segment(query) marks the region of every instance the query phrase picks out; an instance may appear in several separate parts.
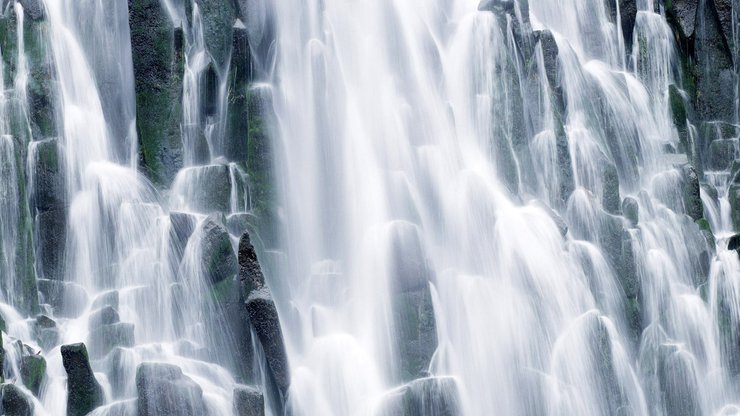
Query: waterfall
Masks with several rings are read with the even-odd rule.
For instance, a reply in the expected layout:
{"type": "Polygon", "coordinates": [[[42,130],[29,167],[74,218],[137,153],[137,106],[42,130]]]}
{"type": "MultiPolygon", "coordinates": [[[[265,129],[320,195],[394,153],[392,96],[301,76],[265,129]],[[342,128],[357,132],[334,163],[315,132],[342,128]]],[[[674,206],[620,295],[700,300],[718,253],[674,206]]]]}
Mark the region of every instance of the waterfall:
{"type": "Polygon", "coordinates": [[[303,0],[7,0],[0,2],[0,394],[0,413],[11,415],[287,415],[450,416],[467,415],[740,415],[740,147],[737,1],[729,0],[303,0]]]}

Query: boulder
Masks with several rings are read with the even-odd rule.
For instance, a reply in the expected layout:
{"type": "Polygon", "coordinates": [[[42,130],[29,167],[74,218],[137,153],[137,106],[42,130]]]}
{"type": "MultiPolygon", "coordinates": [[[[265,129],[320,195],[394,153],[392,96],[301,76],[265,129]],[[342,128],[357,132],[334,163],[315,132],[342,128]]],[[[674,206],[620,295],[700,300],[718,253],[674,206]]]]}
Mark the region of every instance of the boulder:
{"type": "Polygon", "coordinates": [[[67,374],[67,416],[83,416],[88,414],[104,402],[104,396],[103,391],[95,376],[91,367],[86,347],[83,343],[63,345],[61,349],[63,364],[67,374]]]}
{"type": "Polygon", "coordinates": [[[683,198],[685,213],[690,216],[693,220],[697,220],[703,217],[703,206],[700,195],[700,187],[698,175],[694,167],[690,165],[687,165],[682,168],[683,178],[682,182],[683,192],[683,198]]]}
{"type": "Polygon", "coordinates": [[[253,387],[242,385],[238,385],[234,388],[233,397],[233,402],[234,414],[237,416],[264,416],[265,414],[264,398],[261,391],[253,387]]]}
{"type": "Polygon", "coordinates": [[[38,230],[38,237],[36,258],[39,264],[42,277],[46,279],[58,280],[62,280],[64,276],[64,256],[66,241],[67,213],[65,210],[58,209],[40,212],[36,216],[36,230],[38,230]]]}
{"type": "Polygon", "coordinates": [[[183,164],[183,146],[181,138],[182,108],[182,78],[184,73],[183,34],[182,28],[174,28],[164,4],[159,0],[128,0],[129,14],[136,97],[136,124],[140,145],[141,165],[151,180],[160,185],[168,185],[183,164]]]}
{"type": "Polygon", "coordinates": [[[65,282],[55,280],[39,279],[37,283],[42,302],[51,306],[54,312],[54,316],[69,318],[75,318],[81,315],[84,311],[88,302],[88,297],[87,293],[83,287],[75,283],[65,282]]]}
{"type": "Polygon", "coordinates": [[[621,210],[623,215],[630,223],[631,227],[636,227],[639,221],[639,205],[636,199],[628,196],[623,199],[621,206],[621,210]]]}
{"type": "Polygon", "coordinates": [[[246,232],[240,237],[238,251],[239,276],[242,283],[246,285],[248,291],[255,289],[259,289],[265,286],[265,279],[257,255],[255,248],[252,244],[250,234],[246,232]]]}
{"type": "Polygon", "coordinates": [[[231,51],[233,27],[236,19],[236,9],[234,1],[212,0],[194,0],[200,8],[202,18],[203,30],[203,35],[206,48],[218,68],[224,69],[228,63],[231,51]]]}
{"type": "Polygon", "coordinates": [[[264,352],[268,367],[273,379],[285,398],[290,384],[290,379],[288,359],[276,305],[268,288],[263,288],[252,291],[246,299],[246,308],[249,315],[250,322],[253,327],[264,352]]]}
{"type": "Polygon", "coordinates": [[[109,306],[104,307],[99,309],[92,312],[88,319],[88,329],[93,330],[102,326],[114,324],[119,322],[120,320],[118,312],[113,307],[109,306]]]}
{"type": "Polygon", "coordinates": [[[34,416],[34,406],[31,398],[26,395],[20,388],[13,384],[3,384],[0,388],[2,395],[2,414],[5,416],[34,416]]]}
{"type": "Polygon", "coordinates": [[[217,284],[225,279],[232,278],[237,274],[238,268],[237,260],[232,247],[229,233],[212,217],[208,217],[202,224],[202,258],[205,274],[208,280],[212,284],[217,284]]]}
{"type": "Polygon", "coordinates": [[[685,38],[691,38],[694,34],[697,17],[697,9],[699,0],[673,0],[666,5],[666,12],[670,18],[674,19],[677,24],[682,36],[685,38]]]}
{"type": "Polygon", "coordinates": [[[415,416],[419,415],[432,416],[457,416],[462,415],[462,405],[457,384],[453,377],[428,377],[415,380],[404,386],[388,394],[384,399],[377,414],[383,416],[415,416]]]}
{"type": "Polygon", "coordinates": [[[201,387],[183,373],[179,367],[170,364],[145,362],[139,365],[136,372],[136,384],[138,399],[138,416],[157,416],[161,415],[176,416],[198,416],[206,414],[206,410],[201,387]]]}
{"type": "Polygon", "coordinates": [[[55,321],[44,315],[39,315],[34,322],[34,332],[39,345],[43,350],[47,351],[56,346],[59,341],[59,331],[55,321]]]}
{"type": "Polygon", "coordinates": [[[112,350],[117,347],[133,347],[135,343],[134,332],[134,324],[118,322],[119,323],[108,324],[92,329],[89,335],[90,355],[95,359],[101,358],[105,356],[112,350]]]}
{"type": "Polygon", "coordinates": [[[109,306],[115,309],[119,308],[119,291],[115,290],[100,293],[93,301],[91,307],[93,309],[99,309],[104,307],[109,306]]]}
{"type": "Polygon", "coordinates": [[[26,386],[34,395],[38,396],[41,386],[41,385],[46,373],[46,361],[44,357],[40,355],[26,355],[22,357],[20,367],[21,379],[26,386]]]}
{"type": "Polygon", "coordinates": [[[59,210],[63,210],[65,206],[65,197],[66,193],[64,177],[64,172],[61,160],[58,139],[54,138],[31,143],[29,147],[32,171],[30,173],[32,186],[31,191],[32,209],[40,211],[59,210]]]}
{"type": "Polygon", "coordinates": [[[228,166],[221,164],[184,168],[177,176],[173,190],[174,195],[187,209],[205,214],[216,213],[229,213],[231,206],[231,179],[228,166]]]}

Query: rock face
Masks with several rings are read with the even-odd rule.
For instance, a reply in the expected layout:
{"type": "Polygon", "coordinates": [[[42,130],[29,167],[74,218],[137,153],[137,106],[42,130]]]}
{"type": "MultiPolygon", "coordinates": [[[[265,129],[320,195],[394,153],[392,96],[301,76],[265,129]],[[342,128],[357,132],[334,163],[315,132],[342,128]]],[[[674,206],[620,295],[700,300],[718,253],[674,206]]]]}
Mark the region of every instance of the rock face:
{"type": "Polygon", "coordinates": [[[273,300],[271,293],[265,282],[264,276],[258,261],[256,252],[250,240],[249,234],[245,233],[241,238],[239,246],[239,261],[240,269],[239,276],[248,293],[246,300],[246,309],[248,313],[250,322],[262,346],[271,375],[283,396],[287,395],[287,390],[290,384],[290,378],[288,360],[276,305],[273,300]]]}
{"type": "Polygon", "coordinates": [[[21,378],[26,386],[33,394],[38,396],[46,371],[46,361],[42,355],[27,355],[22,357],[21,362],[21,378]]]}
{"type": "Polygon", "coordinates": [[[165,185],[170,183],[183,163],[183,152],[180,128],[182,117],[182,77],[184,72],[183,33],[181,29],[172,27],[167,11],[159,0],[129,0],[129,14],[137,106],[137,130],[140,141],[140,155],[146,174],[156,183],[165,185]]]}
{"type": "Polygon", "coordinates": [[[23,391],[13,384],[4,384],[0,387],[0,391],[2,395],[2,410],[2,414],[6,416],[33,416],[34,412],[33,402],[31,400],[23,391]]]}
{"type": "Polygon", "coordinates": [[[239,385],[234,388],[233,400],[234,414],[237,416],[265,416],[264,403],[264,398],[262,392],[252,387],[248,386],[239,385]]]}
{"type": "Polygon", "coordinates": [[[217,284],[228,278],[233,278],[236,274],[238,270],[237,259],[233,250],[228,232],[210,216],[202,225],[202,242],[203,265],[206,276],[211,284],[217,284]]]}
{"type": "Polygon", "coordinates": [[[103,404],[104,400],[103,391],[94,374],[90,365],[87,349],[84,344],[80,344],[63,345],[61,350],[63,365],[67,373],[67,416],[82,416],[86,415],[99,406],[103,404]]]}
{"type": "Polygon", "coordinates": [[[378,414],[384,416],[414,416],[418,415],[433,416],[455,416],[462,415],[462,411],[457,384],[452,377],[429,377],[415,380],[389,395],[381,406],[378,414]]]}
{"type": "Polygon", "coordinates": [[[160,363],[143,363],[137,368],[136,377],[136,385],[138,397],[138,416],[157,416],[161,415],[178,416],[197,416],[205,414],[205,407],[202,389],[195,382],[185,375],[179,367],[173,365],[160,363]]]}
{"type": "Polygon", "coordinates": [[[430,288],[432,277],[422,245],[418,229],[414,225],[404,222],[396,222],[390,227],[390,236],[389,270],[393,312],[397,342],[396,348],[399,354],[400,364],[400,378],[405,381],[419,377],[427,371],[433,354],[437,347],[437,339],[436,326],[430,288]]]}

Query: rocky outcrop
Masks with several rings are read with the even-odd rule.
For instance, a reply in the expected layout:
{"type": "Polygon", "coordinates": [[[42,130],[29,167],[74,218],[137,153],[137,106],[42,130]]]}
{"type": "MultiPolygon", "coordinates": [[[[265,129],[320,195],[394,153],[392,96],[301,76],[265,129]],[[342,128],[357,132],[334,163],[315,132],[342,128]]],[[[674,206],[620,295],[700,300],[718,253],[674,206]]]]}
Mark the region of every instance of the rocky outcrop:
{"type": "Polygon", "coordinates": [[[428,377],[416,380],[388,394],[384,399],[377,414],[381,416],[414,416],[418,415],[437,416],[462,416],[462,406],[456,381],[451,377],[428,377]]]}
{"type": "Polygon", "coordinates": [[[104,400],[104,396],[102,388],[96,378],[90,365],[87,349],[84,344],[80,343],[76,344],[64,345],[60,348],[64,367],[67,374],[67,416],[82,416],[86,415],[99,406],[103,404],[104,400]]]}
{"type": "Polygon", "coordinates": [[[180,416],[197,416],[205,414],[206,410],[201,387],[183,373],[179,367],[173,365],[161,363],[147,363],[140,364],[136,371],[137,407],[139,416],[157,416],[161,415],[180,416]]]}
{"type": "Polygon", "coordinates": [[[262,270],[258,261],[256,252],[250,240],[249,234],[245,233],[240,239],[239,250],[239,262],[240,268],[239,277],[248,294],[246,298],[246,307],[249,317],[249,321],[262,347],[272,378],[285,398],[290,382],[290,377],[288,359],[277,309],[271,293],[266,284],[262,270]]]}
{"type": "Polygon", "coordinates": [[[6,416],[34,416],[34,406],[32,400],[19,388],[13,384],[3,384],[0,388],[0,392],[2,395],[1,405],[2,414],[6,416]]]}
{"type": "Polygon", "coordinates": [[[236,275],[238,266],[236,257],[231,244],[229,233],[213,218],[209,217],[202,223],[202,239],[201,243],[203,259],[203,269],[210,284],[217,284],[236,275]]]}
{"type": "Polygon", "coordinates": [[[234,414],[237,416],[264,416],[265,414],[264,398],[262,392],[255,388],[249,386],[237,385],[234,389],[233,395],[234,397],[233,402],[234,414]]]}
{"type": "Polygon", "coordinates": [[[21,379],[26,386],[34,395],[38,396],[43,381],[46,374],[46,361],[44,357],[38,354],[34,354],[32,355],[24,355],[21,360],[20,369],[21,379]]]}
{"type": "Polygon", "coordinates": [[[158,0],[129,0],[129,15],[136,95],[136,109],[137,131],[140,142],[140,158],[146,174],[157,184],[169,185],[183,164],[183,146],[181,138],[182,108],[182,84],[184,69],[184,57],[183,52],[184,42],[182,29],[173,26],[162,2],[158,0]]]}

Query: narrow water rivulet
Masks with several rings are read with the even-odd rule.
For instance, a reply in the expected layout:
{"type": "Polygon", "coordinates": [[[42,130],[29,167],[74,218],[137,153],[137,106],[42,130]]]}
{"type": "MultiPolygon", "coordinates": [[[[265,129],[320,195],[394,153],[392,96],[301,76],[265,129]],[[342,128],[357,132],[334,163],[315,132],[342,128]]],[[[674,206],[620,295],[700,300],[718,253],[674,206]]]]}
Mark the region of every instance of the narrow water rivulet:
{"type": "Polygon", "coordinates": [[[740,415],[740,4],[735,0],[65,0],[0,0],[0,366],[0,413],[6,415],[456,416],[461,415],[740,415]]]}

